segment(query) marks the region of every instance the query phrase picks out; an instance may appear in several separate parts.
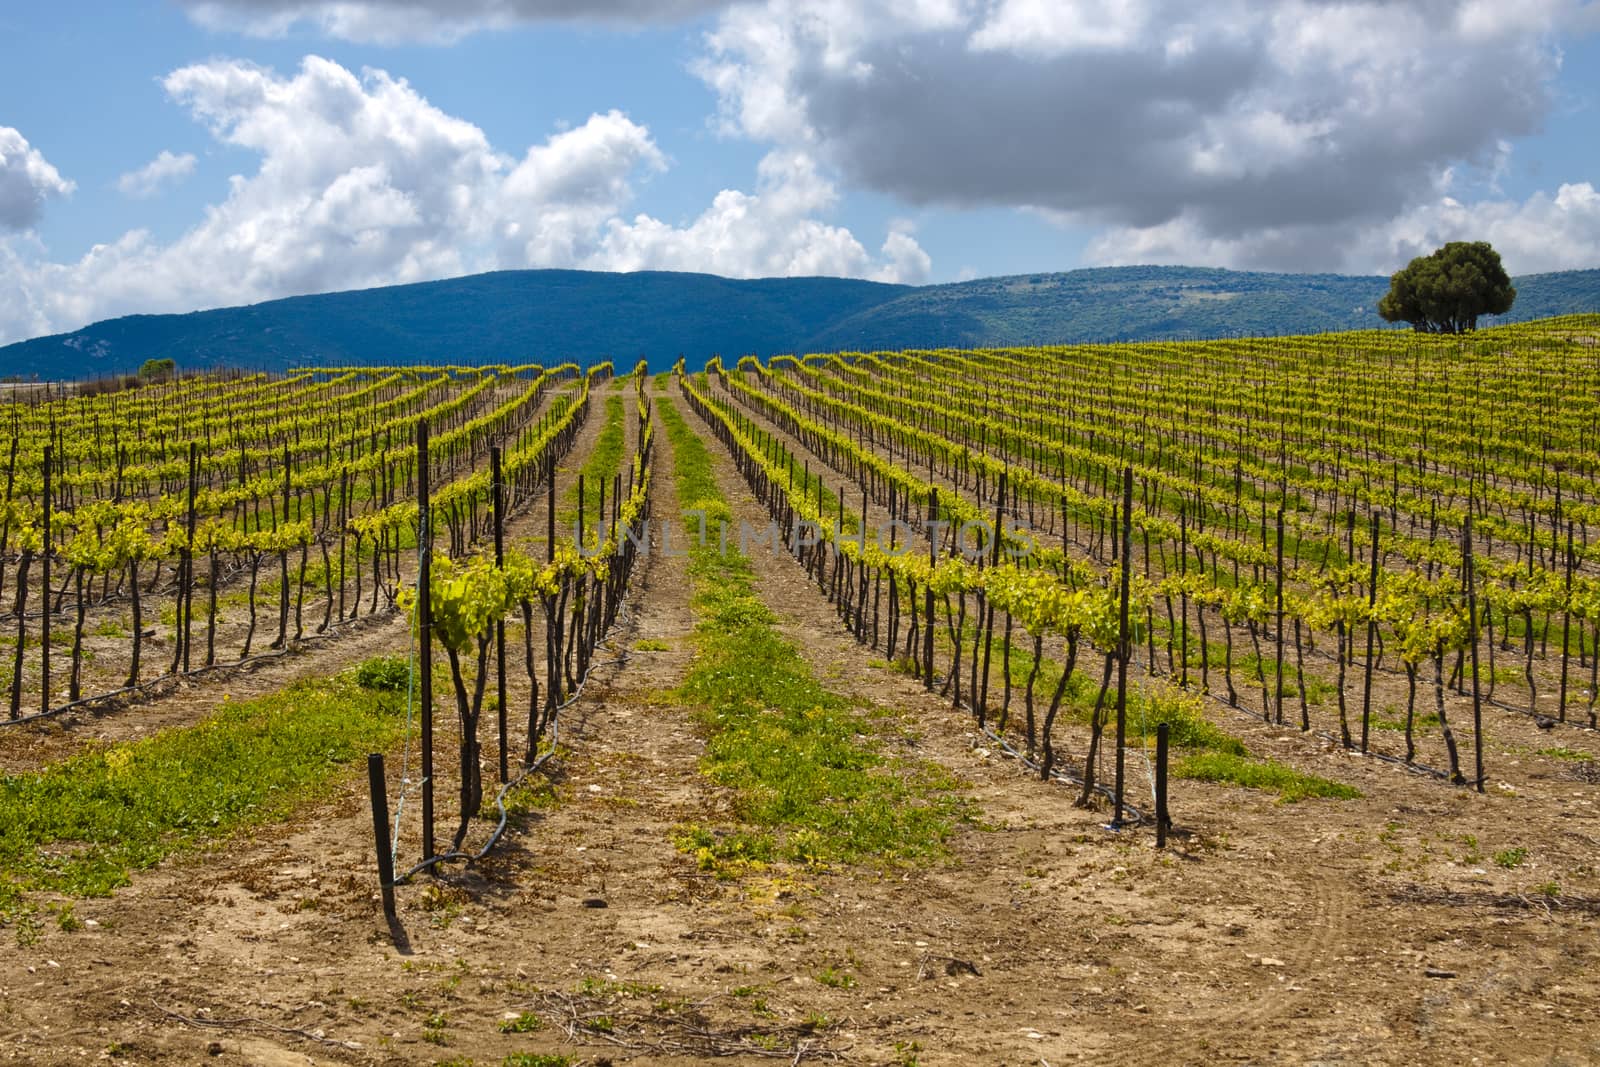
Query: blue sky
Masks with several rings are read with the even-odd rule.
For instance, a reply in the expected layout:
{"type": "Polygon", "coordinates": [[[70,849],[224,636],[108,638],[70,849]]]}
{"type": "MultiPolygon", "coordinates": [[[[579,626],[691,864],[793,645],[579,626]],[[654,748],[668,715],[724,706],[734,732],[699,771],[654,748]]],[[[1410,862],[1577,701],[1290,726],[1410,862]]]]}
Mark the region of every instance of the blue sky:
{"type": "Polygon", "coordinates": [[[914,283],[1108,264],[1162,262],[1277,270],[1388,272],[1448,239],[1492,239],[1514,273],[1600,265],[1599,12],[1578,0],[1178,3],[1167,0],[654,0],[138,0],[0,7],[0,343],[130,312],[182,310],[499,268],[676,269],[737,275],[838,274],[914,283]]]}

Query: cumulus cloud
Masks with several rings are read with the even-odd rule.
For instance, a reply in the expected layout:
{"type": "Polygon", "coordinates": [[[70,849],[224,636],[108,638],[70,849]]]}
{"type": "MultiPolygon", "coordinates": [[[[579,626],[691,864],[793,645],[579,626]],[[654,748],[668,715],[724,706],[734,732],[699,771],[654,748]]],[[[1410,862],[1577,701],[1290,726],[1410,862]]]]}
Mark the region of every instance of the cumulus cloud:
{"type": "Polygon", "coordinates": [[[75,187],[73,182],[66,180],[17,129],[0,125],[0,230],[25,230],[37,223],[47,200],[69,195],[75,187]]]}
{"type": "Polygon", "coordinates": [[[1358,251],[1340,236],[1396,218],[1428,202],[1438,174],[1452,164],[1491,168],[1506,141],[1536,132],[1548,109],[1561,60],[1556,34],[1593,28],[1594,6],[1574,0],[1546,0],[1514,5],[1478,0],[1226,0],[1199,6],[1179,0],[881,0],[767,0],[730,9],[718,21],[693,69],[717,93],[722,131],[808,152],[849,181],[919,205],[1033,207],[1152,241],[1180,232],[1189,245],[1237,249],[1237,257],[1306,268],[1358,251]],[[1310,234],[1335,243],[1307,259],[1310,234]]]}
{"type": "Polygon", "coordinates": [[[543,21],[631,24],[672,22],[726,6],[727,0],[179,0],[194,20],[205,27],[265,37],[280,37],[301,28],[344,40],[385,44],[405,42],[450,43],[477,32],[543,21]]]}
{"type": "MultiPolygon", "coordinates": [[[[230,177],[226,196],[180,237],[164,244],[142,230],[130,231],[71,262],[54,262],[31,237],[0,242],[0,341],[77,327],[108,315],[214,307],[295,294],[408,282],[495,268],[552,267],[694,269],[735,274],[817,274],[895,277],[927,274],[927,260],[908,233],[892,233],[879,258],[868,255],[849,232],[812,217],[831,209],[837,194],[804,155],[776,154],[762,164],[755,194],[724,190],[701,218],[680,230],[643,215],[623,222],[639,179],[668,165],[648,130],[617,110],[595,115],[528,148],[520,158],[494,149],[480,128],[433,106],[407,82],[377,69],[358,73],[312,55],[290,76],[240,61],[218,60],[181,68],[163,79],[164,90],[223,143],[258,155],[256,171],[230,177]]],[[[58,193],[71,188],[48,170],[58,193]]],[[[26,225],[36,206],[14,215],[26,225]]]]}
{"type": "Polygon", "coordinates": [[[168,150],[162,150],[154,159],[139,169],[122,174],[117,181],[117,187],[123,194],[137,199],[153,197],[165,187],[179,182],[194,172],[197,158],[191,153],[174,154],[168,150]]]}
{"type": "Polygon", "coordinates": [[[708,272],[737,277],[844,275],[870,277],[884,281],[918,283],[927,280],[932,262],[904,224],[892,228],[876,261],[848,229],[823,223],[812,216],[828,211],[837,199],[837,189],[818,172],[814,161],[802,153],[781,151],[769,154],[759,163],[756,193],[722,190],[707,210],[686,226],[675,227],[642,213],[629,222],[612,219],[592,264],[620,270],[658,269],[708,272]]]}
{"type": "Polygon", "coordinates": [[[1519,274],[1600,267],[1600,193],[1591,182],[1561,184],[1554,196],[1541,191],[1521,202],[1499,199],[1466,204],[1447,197],[1411,210],[1378,233],[1368,235],[1364,258],[1382,271],[1396,269],[1418,255],[1426,254],[1449,240],[1488,240],[1500,253],[1509,270],[1519,274]]]}
{"type": "Polygon", "coordinates": [[[1388,273],[1452,240],[1488,240],[1500,253],[1509,272],[1521,274],[1600,267],[1600,192],[1589,182],[1562,184],[1553,196],[1540,190],[1521,202],[1500,198],[1465,202],[1445,194],[1407,210],[1396,217],[1353,230],[1319,225],[1274,228],[1235,239],[1219,239],[1187,217],[1143,229],[1115,229],[1097,236],[1086,249],[1085,259],[1097,264],[1202,263],[1246,269],[1293,269],[1336,248],[1338,257],[1331,268],[1354,273],[1388,273]]]}

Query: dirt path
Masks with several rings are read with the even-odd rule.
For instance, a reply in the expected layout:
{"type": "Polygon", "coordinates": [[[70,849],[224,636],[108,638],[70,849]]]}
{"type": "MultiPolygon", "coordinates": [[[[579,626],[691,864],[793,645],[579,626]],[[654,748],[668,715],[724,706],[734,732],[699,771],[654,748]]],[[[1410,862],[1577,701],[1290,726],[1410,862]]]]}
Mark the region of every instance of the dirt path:
{"type": "MultiPolygon", "coordinates": [[[[725,805],[695,770],[701,746],[684,713],[660,696],[683,677],[690,654],[686,638],[693,625],[685,561],[653,554],[638,574],[623,621],[579,703],[568,711],[558,781],[497,855],[473,874],[438,883],[425,880],[399,890],[401,935],[397,952],[377,911],[364,783],[350,782],[299,825],[274,828],[216,853],[168,864],[107,901],[81,901],[77,913],[97,924],[69,935],[52,929],[0,966],[0,991],[8,1008],[0,1025],[0,1059],[31,1063],[78,1062],[113,1048],[112,1063],[191,1063],[219,1042],[223,1063],[425,1063],[466,1052],[496,1062],[511,1050],[556,1047],[562,1034],[501,1035],[501,1015],[532,1007],[556,1016],[539,991],[571,993],[587,978],[593,987],[649,971],[678,998],[703,999],[706,978],[724,963],[716,946],[696,943],[704,877],[671,846],[671,829],[682,822],[726,820],[725,805]],[[214,1029],[202,1020],[250,1020],[214,1029]],[[629,652],[641,640],[658,651],[629,652]]],[[[677,514],[670,449],[662,442],[655,479],[657,515],[677,514]]],[[[692,1056],[650,1062],[699,1062],[692,1056]]],[[[621,1020],[633,1003],[612,1011],[621,1020]]],[[[675,1041],[693,1037],[680,1026],[675,1041]]],[[[639,1005],[653,1014],[654,997],[639,1005]]]]}
{"type": "MultiPolygon", "coordinates": [[[[1065,787],[1043,784],[992,752],[966,719],[911,680],[882,668],[844,630],[832,608],[787,554],[752,556],[765,601],[783,617],[785,632],[832,687],[906,712],[921,753],[965,775],[992,831],[963,834],[952,865],[912,875],[913,887],[880,880],[839,886],[826,932],[861,959],[862,986],[880,989],[859,1029],[940,1051],[923,1062],[1051,1062],[1083,1057],[1129,1062],[1171,1062],[1222,1058],[1402,1062],[1486,1053],[1516,1061],[1600,1055],[1584,1024],[1583,998],[1594,992],[1593,964],[1592,936],[1597,915],[1592,904],[1551,911],[1515,902],[1531,873],[1501,869],[1488,856],[1505,843],[1525,841],[1550,876],[1592,902],[1597,896],[1591,834],[1562,830],[1562,820],[1593,809],[1594,788],[1569,788],[1558,798],[1475,797],[1348,757],[1334,773],[1361,785],[1365,801],[1280,806],[1261,793],[1188,782],[1174,783],[1174,805],[1195,841],[1165,857],[1152,851],[1148,832],[1107,835],[1104,816],[1073,808],[1065,787]],[[973,961],[983,973],[903,985],[908,942],[930,953],[973,961]],[[1540,1004],[1542,1043],[1507,1036],[1532,1000],[1540,1004]],[[1530,838],[1529,817],[1550,831],[1530,838]]],[[[739,518],[762,523],[766,518],[718,447],[720,477],[739,518]]],[[[1306,744],[1295,731],[1261,729],[1274,755],[1306,744]]],[[[1129,767],[1134,799],[1149,789],[1136,756],[1129,767]]]]}
{"type": "MultiPolygon", "coordinates": [[[[828,688],[894,711],[899,745],[964,777],[981,819],[957,833],[949,860],[916,869],[770,872],[721,883],[671,846],[675,826],[729,822],[727,798],[696,771],[703,742],[669,693],[690,666],[691,584],[683,558],[652,553],[636,576],[626,612],[580,702],[569,709],[557,780],[519,819],[508,846],[470,875],[400,888],[398,948],[377,907],[364,782],[350,781],[299,821],[145,873],[111,899],[79,902],[76,914],[97,924],[69,934],[52,926],[0,960],[0,1062],[169,1064],[500,1063],[511,1051],[564,1052],[585,1063],[693,1064],[727,1052],[726,1062],[972,1063],[1153,1062],[1588,1062],[1600,1057],[1591,1022],[1600,971],[1596,931],[1592,786],[1574,782],[1560,799],[1438,791],[1390,774],[1360,780],[1366,800],[1278,805],[1265,793],[1176,782],[1174,811],[1195,837],[1159,855],[1143,830],[1109,834],[1058,785],[1044,785],[979,745],[964,718],[909,679],[873,665],[787,555],[753,555],[759,595],[828,688]],[[1527,864],[1510,871],[1489,858],[1514,843],[1530,848],[1527,864]],[[503,1034],[503,1020],[533,1011],[541,1028],[503,1034]],[[1560,880],[1563,899],[1529,895],[1543,880],[1560,880]]],[[[670,441],[660,436],[654,487],[657,521],[678,516],[670,441]]],[[[703,433],[735,515],[761,518],[721,447],[703,433]]]]}

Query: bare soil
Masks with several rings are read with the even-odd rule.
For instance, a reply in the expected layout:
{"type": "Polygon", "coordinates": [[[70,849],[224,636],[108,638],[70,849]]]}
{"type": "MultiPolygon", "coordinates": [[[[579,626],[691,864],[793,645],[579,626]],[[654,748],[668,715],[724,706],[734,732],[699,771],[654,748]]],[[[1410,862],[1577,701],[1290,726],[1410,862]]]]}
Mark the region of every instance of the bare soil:
{"type": "MultiPolygon", "coordinates": [[[[1480,796],[1227,711],[1215,715],[1256,751],[1361,788],[1364,799],[1280,804],[1268,793],[1175,781],[1172,805],[1183,836],[1158,853],[1148,828],[1106,829],[1107,813],[1076,808],[1074,789],[1042,781],[989,747],[964,715],[855,644],[792,560],[756,553],[757,588],[786,635],[832,689],[898,713],[897,744],[958,774],[979,818],[959,830],[946,859],[924,866],[770,870],[723,883],[672,846],[675,826],[728,821],[730,800],[697,771],[703,740],[671,693],[690,665],[693,618],[685,560],[656,554],[645,563],[602,665],[565,719],[564,749],[545,800],[517,820],[507,845],[473,870],[400,888],[398,926],[389,928],[378,905],[364,780],[350,779],[297,820],[161,866],[109,899],[77,902],[83,930],[45,929],[0,960],[0,1060],[20,1063],[499,1064],[512,1051],[564,1052],[585,1063],[809,1062],[1058,1064],[1063,1062],[1580,1063],[1600,1061],[1593,1007],[1600,995],[1600,876],[1596,876],[1595,763],[1538,755],[1555,741],[1529,726],[1494,719],[1501,788],[1480,796]],[[507,1015],[537,1013],[541,1029],[502,1034],[507,1015]]],[[[710,437],[724,493],[752,523],[764,517],[710,437]]],[[[671,447],[659,439],[656,516],[676,516],[671,447]]],[[[1128,765],[1136,799],[1150,788],[1137,756],[1128,765]]],[[[1084,737],[1065,730],[1068,753],[1082,753],[1084,737]]],[[[1562,735],[1559,743],[1592,750],[1584,736],[1562,735]]]]}

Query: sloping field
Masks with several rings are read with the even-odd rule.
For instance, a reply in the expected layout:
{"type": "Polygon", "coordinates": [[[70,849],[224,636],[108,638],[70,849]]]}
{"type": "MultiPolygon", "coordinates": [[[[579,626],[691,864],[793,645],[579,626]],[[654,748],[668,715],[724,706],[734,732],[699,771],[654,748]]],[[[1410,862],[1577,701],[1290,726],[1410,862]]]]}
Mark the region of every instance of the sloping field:
{"type": "Polygon", "coordinates": [[[0,1062],[306,1064],[1314,1062],[1593,1061],[1600,890],[1593,825],[1600,771],[1595,715],[1600,638],[1599,318],[1575,316],[1445,338],[1385,332],[1176,344],[855,353],[615,378],[605,366],[336,370],[279,378],[193,378],[118,394],[16,397],[0,540],[1,652],[12,716],[0,730],[0,939],[0,1062]],[[398,877],[385,915],[372,803],[398,877]],[[360,769],[370,752],[385,757],[377,787],[360,769]],[[1158,778],[1170,801],[1158,849],[1158,778]]]}

